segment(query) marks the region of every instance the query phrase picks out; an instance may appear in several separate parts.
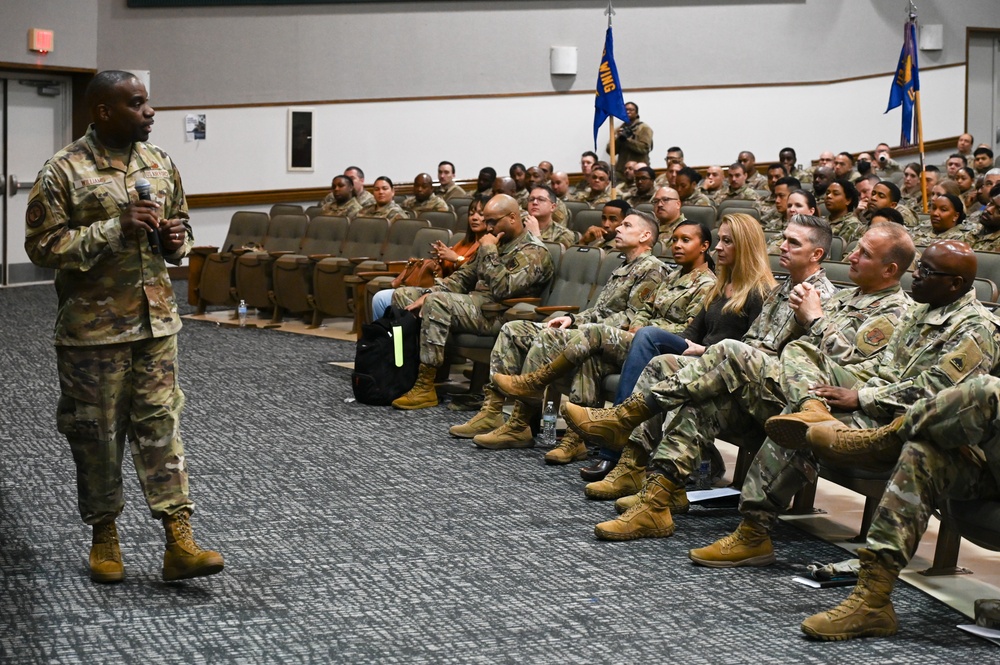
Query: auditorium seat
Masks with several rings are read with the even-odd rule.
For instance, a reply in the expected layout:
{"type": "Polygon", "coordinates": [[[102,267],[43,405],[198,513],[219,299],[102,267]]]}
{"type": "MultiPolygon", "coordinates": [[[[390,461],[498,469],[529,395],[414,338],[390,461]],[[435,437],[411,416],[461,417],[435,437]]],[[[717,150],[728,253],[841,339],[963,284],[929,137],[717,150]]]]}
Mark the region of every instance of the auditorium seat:
{"type": "Polygon", "coordinates": [[[189,258],[189,303],[197,308],[199,314],[204,313],[208,305],[217,305],[236,306],[231,289],[233,270],[237,256],[247,247],[260,245],[264,239],[271,218],[264,212],[236,211],[232,216],[229,229],[221,248],[205,246],[194,248],[189,258]]]}
{"type": "Polygon", "coordinates": [[[322,206],[318,205],[306,207],[305,214],[311,219],[312,219],[318,216],[323,215],[323,210],[322,206]]]}
{"type": "Polygon", "coordinates": [[[297,252],[306,233],[309,221],[305,214],[279,214],[272,217],[267,234],[262,244],[262,251],[249,251],[238,257],[235,266],[235,285],[236,293],[234,300],[245,301],[248,307],[260,309],[270,309],[272,304],[269,295],[273,288],[272,279],[273,265],[275,260],[283,255],[297,252]]]}
{"type": "Polygon", "coordinates": [[[343,277],[353,273],[355,265],[364,261],[379,258],[388,235],[389,223],[385,218],[357,217],[350,224],[347,236],[341,250],[340,256],[326,258],[319,261],[314,271],[313,294],[310,300],[314,315],[312,325],[317,328],[325,317],[345,317],[351,314],[348,296],[343,277]]]}
{"type": "Polygon", "coordinates": [[[273,204],[268,215],[272,218],[278,215],[299,215],[303,214],[303,209],[301,205],[289,204],[273,204]]]}
{"type": "Polygon", "coordinates": [[[419,214],[417,219],[427,220],[430,226],[455,231],[457,217],[454,211],[426,211],[419,214]]]}
{"type": "Polygon", "coordinates": [[[281,256],[274,263],[272,275],[273,290],[270,295],[274,308],[272,323],[279,323],[286,313],[304,314],[312,312],[311,300],[313,281],[313,274],[317,263],[326,258],[339,256],[348,232],[350,221],[344,217],[317,216],[311,221],[297,253],[281,256]]]}
{"type": "Polygon", "coordinates": [[[594,210],[589,209],[576,212],[573,216],[572,223],[567,225],[568,228],[578,234],[582,234],[588,230],[591,226],[596,226],[600,227],[602,223],[601,219],[603,214],[603,210],[594,210]]]}
{"type": "Polygon", "coordinates": [[[686,218],[694,221],[704,223],[711,229],[716,222],[716,212],[714,208],[710,206],[702,206],[682,205],[681,212],[686,218]]]}

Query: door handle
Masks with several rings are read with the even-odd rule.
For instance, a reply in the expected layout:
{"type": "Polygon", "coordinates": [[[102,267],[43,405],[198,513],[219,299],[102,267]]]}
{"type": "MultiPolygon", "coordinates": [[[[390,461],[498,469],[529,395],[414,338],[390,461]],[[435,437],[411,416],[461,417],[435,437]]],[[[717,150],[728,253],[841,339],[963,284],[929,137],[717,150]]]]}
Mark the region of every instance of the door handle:
{"type": "Polygon", "coordinates": [[[10,195],[12,196],[16,195],[19,190],[24,189],[30,189],[33,184],[31,185],[21,182],[16,175],[12,174],[8,176],[7,182],[8,186],[7,189],[10,195]]]}

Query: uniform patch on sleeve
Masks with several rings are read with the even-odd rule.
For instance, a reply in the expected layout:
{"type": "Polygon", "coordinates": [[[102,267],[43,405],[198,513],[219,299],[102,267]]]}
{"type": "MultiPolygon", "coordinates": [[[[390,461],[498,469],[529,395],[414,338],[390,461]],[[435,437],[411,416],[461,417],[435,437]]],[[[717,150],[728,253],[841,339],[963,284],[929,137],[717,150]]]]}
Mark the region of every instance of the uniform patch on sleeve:
{"type": "Polygon", "coordinates": [[[44,222],[47,213],[45,207],[41,202],[36,200],[30,203],[26,211],[26,223],[29,228],[38,228],[44,222]]]}
{"type": "Polygon", "coordinates": [[[893,327],[890,321],[885,317],[880,317],[871,321],[861,328],[858,332],[855,339],[855,343],[857,347],[865,356],[869,356],[883,348],[891,336],[893,327]]]}
{"type": "Polygon", "coordinates": [[[972,340],[965,337],[956,349],[946,354],[941,358],[940,365],[945,374],[956,384],[964,379],[979,366],[983,359],[982,349],[972,340]]]}

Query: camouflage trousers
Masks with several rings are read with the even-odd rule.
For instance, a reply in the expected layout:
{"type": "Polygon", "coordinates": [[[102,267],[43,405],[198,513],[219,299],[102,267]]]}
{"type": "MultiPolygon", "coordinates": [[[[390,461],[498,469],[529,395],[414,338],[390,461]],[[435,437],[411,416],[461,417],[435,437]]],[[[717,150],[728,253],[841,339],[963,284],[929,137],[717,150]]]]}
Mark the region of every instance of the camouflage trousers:
{"type": "MultiPolygon", "coordinates": [[[[495,317],[485,317],[480,308],[481,302],[468,295],[449,292],[435,292],[427,295],[420,312],[421,321],[420,338],[420,360],[422,364],[439,367],[444,363],[445,347],[451,333],[488,334],[498,332],[502,321],[495,317]]],[[[404,287],[395,289],[391,303],[398,307],[405,307],[417,300],[421,296],[423,289],[416,287],[404,287]]]]}
{"type": "MultiPolygon", "coordinates": [[[[785,449],[768,438],[757,453],[750,467],[741,492],[740,511],[743,517],[760,525],[769,530],[775,525],[779,514],[789,506],[799,490],[816,481],[818,474],[816,459],[810,451],[785,449]]],[[[851,388],[859,383],[858,378],[826,357],[814,346],[801,342],[793,342],[785,347],[780,360],[780,372],[782,391],[788,403],[780,413],[795,413],[806,399],[817,399],[808,392],[817,383],[851,388]]],[[[835,413],[836,417],[846,424],[860,428],[868,428],[882,424],[861,411],[847,413],[835,413]]]]}
{"type": "Polygon", "coordinates": [[[603,383],[605,377],[620,371],[633,335],[626,331],[602,324],[586,324],[577,329],[561,329],[525,321],[516,321],[505,324],[491,356],[491,371],[507,374],[526,374],[537,370],[562,354],[577,367],[576,371],[554,384],[573,403],[588,406],[598,406],[604,404],[603,383]]]}
{"type": "Polygon", "coordinates": [[[867,547],[894,561],[902,568],[909,562],[934,510],[945,499],[1000,499],[1000,407],[1000,379],[990,376],[980,376],[940,392],[932,398],[918,400],[906,412],[898,435],[906,441],[876,512],[868,534],[867,547]]]}
{"type": "Polygon", "coordinates": [[[721,433],[759,432],[767,418],[779,414],[785,403],[778,380],[778,364],[775,358],[737,340],[723,340],[708,348],[702,356],[662,355],[654,358],[639,377],[634,393],[643,393],[648,404],[655,404],[660,415],[646,421],[633,432],[631,440],[650,452],[649,468],[663,474],[674,483],[683,485],[698,466],[701,456],[721,433]]]}
{"type": "Polygon", "coordinates": [[[184,396],[177,382],[177,344],[176,335],[125,344],[84,347],[57,347],[57,363],[61,389],[57,416],[58,430],[67,437],[76,464],[79,511],[86,524],[98,524],[117,518],[124,506],[121,469],[126,437],[130,445],[134,466],[153,519],[161,519],[184,508],[193,509],[188,493],[188,477],[179,427],[184,396]]]}

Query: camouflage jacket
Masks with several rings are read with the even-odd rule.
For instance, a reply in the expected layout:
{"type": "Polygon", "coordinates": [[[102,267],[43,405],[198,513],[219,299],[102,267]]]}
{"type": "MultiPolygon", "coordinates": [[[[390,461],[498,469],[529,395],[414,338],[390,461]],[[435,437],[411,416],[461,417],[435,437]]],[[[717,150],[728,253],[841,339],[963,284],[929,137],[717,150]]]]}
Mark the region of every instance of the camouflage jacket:
{"type": "Polygon", "coordinates": [[[570,200],[580,201],[588,204],[591,208],[596,209],[603,208],[604,205],[616,197],[616,192],[610,185],[602,192],[595,192],[588,187],[584,192],[571,197],[570,200]]]}
{"type": "Polygon", "coordinates": [[[691,195],[685,199],[681,199],[682,206],[693,206],[714,207],[712,200],[700,189],[695,189],[691,195]]]}
{"type": "Polygon", "coordinates": [[[845,246],[859,239],[868,230],[868,223],[861,219],[853,212],[848,212],[844,216],[837,220],[829,220],[833,234],[840,237],[844,240],[845,246]]]}
{"type": "Polygon", "coordinates": [[[577,240],[577,235],[565,226],[557,223],[553,220],[546,229],[540,231],[541,236],[539,239],[544,242],[557,242],[565,248],[575,244],[577,240]]]}
{"type": "Polygon", "coordinates": [[[840,365],[851,365],[871,357],[883,350],[900,320],[916,304],[898,284],[893,287],[865,295],[859,288],[840,290],[831,297],[824,306],[824,316],[813,321],[803,337],[840,365]]]}
{"type": "Polygon", "coordinates": [[[435,194],[431,194],[429,198],[422,202],[418,202],[414,196],[409,196],[405,198],[401,207],[405,210],[409,217],[416,218],[423,212],[448,212],[454,209],[442,198],[435,194]]]}
{"type": "MultiPolygon", "coordinates": [[[[594,305],[574,315],[574,324],[578,326],[590,323],[601,323],[614,327],[628,327],[662,282],[665,274],[665,268],[662,262],[647,251],[629,263],[625,263],[614,271],[603,287],[594,305]]],[[[617,260],[616,256],[609,254],[604,260],[617,260]]]]}
{"type": "Polygon", "coordinates": [[[752,189],[757,190],[768,190],[767,181],[767,177],[763,174],[755,170],[753,173],[748,174],[746,182],[746,185],[752,189]]]}
{"type": "Polygon", "coordinates": [[[453,198],[464,198],[470,195],[456,183],[452,182],[450,186],[446,188],[440,185],[436,188],[435,193],[440,197],[446,201],[449,201],[453,198]]]}
{"type": "Polygon", "coordinates": [[[186,201],[179,173],[166,153],[150,143],[133,143],[126,161],[101,145],[92,125],[84,136],[55,154],[42,168],[31,191],[26,216],[25,249],[34,264],[57,270],[55,284],[59,302],[54,338],[56,346],[87,346],[121,343],[176,334],[182,327],[166,263],[177,264],[189,253],[193,240],[186,201]],[[187,230],[186,242],[178,251],[165,256],[152,253],[145,233],[123,236],[119,218],[123,208],[138,199],[134,183],[140,177],[150,181],[152,197],[160,204],[162,219],[182,219],[187,230]]]}
{"type": "Polygon", "coordinates": [[[981,251],[1000,252],[1000,229],[992,231],[988,230],[980,224],[979,229],[975,234],[969,235],[968,240],[971,244],[974,250],[981,251]]]}
{"type": "MultiPolygon", "coordinates": [[[[619,173],[623,172],[625,164],[630,161],[649,163],[649,154],[653,146],[653,131],[650,126],[638,119],[626,126],[631,130],[631,137],[616,137],[615,145],[616,149],[616,169],[619,173]]],[[[606,147],[606,151],[610,154],[610,141],[606,147]]]]}
{"type": "Polygon", "coordinates": [[[520,297],[539,296],[554,276],[554,268],[548,249],[531,234],[525,231],[518,237],[503,245],[480,245],[475,257],[447,278],[436,280],[436,285],[431,290],[471,294],[479,305],[488,302],[520,297]]]}
{"type": "Polygon", "coordinates": [[[680,224],[686,220],[685,214],[681,213],[678,218],[672,223],[659,222],[659,231],[657,241],[669,245],[672,241],[672,234],[680,224]]]}
{"type": "Polygon", "coordinates": [[[631,323],[631,328],[640,328],[646,326],[656,326],[670,332],[678,334],[683,331],[702,308],[704,299],[708,292],[716,282],[716,275],[707,269],[682,273],[679,267],[666,276],[651,299],[647,300],[643,307],[636,315],[631,323]]]}
{"type": "Polygon", "coordinates": [[[383,206],[375,205],[365,207],[359,215],[367,217],[375,217],[387,219],[390,224],[400,219],[407,219],[408,215],[397,203],[391,201],[383,206]]]}
{"type": "Polygon", "coordinates": [[[556,203],[556,208],[552,216],[552,220],[556,223],[565,226],[569,218],[568,210],[563,200],[557,198],[556,203]]]}
{"type": "Polygon", "coordinates": [[[351,197],[346,204],[338,204],[331,193],[326,196],[320,203],[323,215],[338,217],[345,217],[349,219],[354,219],[361,211],[361,206],[357,198],[351,197]]]}
{"type": "Polygon", "coordinates": [[[376,202],[373,195],[368,190],[362,190],[361,194],[357,195],[356,197],[362,209],[375,206],[376,202]]]}
{"type": "Polygon", "coordinates": [[[918,399],[933,396],[943,389],[957,384],[971,376],[993,373],[996,368],[1000,346],[1000,320],[977,301],[975,291],[970,291],[952,304],[932,309],[926,304],[917,305],[902,318],[880,357],[871,358],[846,369],[863,383],[858,392],[861,409],[870,416],[887,421],[918,399]]]}
{"type": "MultiPolygon", "coordinates": [[[[789,305],[789,297],[794,286],[789,278],[771,290],[765,299],[760,314],[743,337],[743,342],[770,355],[777,356],[788,342],[795,340],[806,332],[805,328],[797,322],[789,305]]],[[[816,289],[824,306],[837,289],[827,278],[824,270],[820,269],[804,280],[816,289]]]]}
{"type": "Polygon", "coordinates": [[[634,207],[643,204],[650,204],[656,190],[655,188],[647,194],[640,194],[636,192],[628,196],[625,196],[624,199],[630,206],[634,207]]]}
{"type": "Polygon", "coordinates": [[[957,225],[941,233],[935,233],[929,222],[912,230],[911,234],[914,244],[921,247],[925,247],[938,240],[957,240],[965,242],[969,241],[968,234],[957,225]]]}
{"type": "Polygon", "coordinates": [[[756,202],[760,200],[760,195],[749,185],[746,184],[735,191],[728,187],[723,187],[718,190],[718,196],[713,198],[717,205],[726,200],[746,200],[752,202],[756,202]]]}

